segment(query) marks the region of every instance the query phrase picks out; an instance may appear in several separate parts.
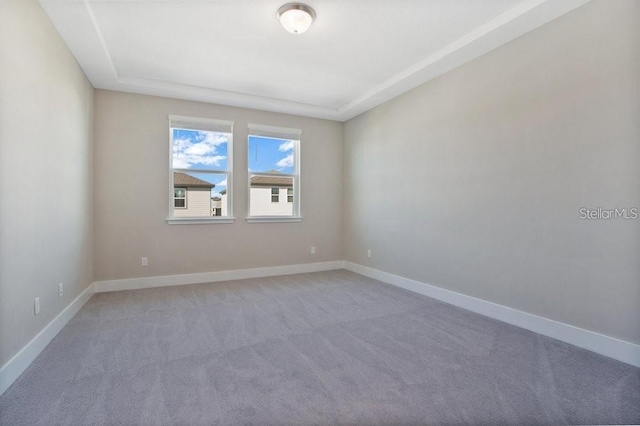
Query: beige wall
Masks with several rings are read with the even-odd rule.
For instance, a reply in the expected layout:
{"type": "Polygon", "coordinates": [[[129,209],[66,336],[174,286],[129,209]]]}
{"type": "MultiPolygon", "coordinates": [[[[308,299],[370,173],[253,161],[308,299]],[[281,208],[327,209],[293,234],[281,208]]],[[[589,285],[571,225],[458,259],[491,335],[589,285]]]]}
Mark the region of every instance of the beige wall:
{"type": "Polygon", "coordinates": [[[93,89],[36,0],[1,0],[0,5],[0,195],[0,318],[0,367],[9,360],[92,282],[92,121],[93,89]],[[34,297],[41,297],[41,313],[36,317],[33,313],[34,297]],[[65,294],[61,299],[56,296],[58,282],[64,282],[65,294]]]}
{"type": "Polygon", "coordinates": [[[640,344],[640,220],[579,220],[580,207],[640,207],[640,1],[594,1],[478,59],[345,123],[345,252],[347,260],[640,344]],[[373,258],[366,258],[366,248],[372,249],[373,258]]]}
{"type": "Polygon", "coordinates": [[[326,261],[343,259],[342,242],[342,124],[329,121],[179,100],[95,90],[95,279],[101,280],[239,269],[326,261]],[[235,223],[210,225],[168,225],[165,220],[168,214],[169,178],[168,118],[170,114],[213,118],[234,121],[234,207],[235,223]],[[303,222],[250,224],[245,221],[247,210],[247,126],[249,122],[302,129],[301,150],[301,181],[303,222]],[[141,256],[149,257],[149,267],[140,267],[141,256]],[[317,255],[309,255],[309,246],[316,246],[317,255]],[[330,211],[321,208],[326,205],[335,206],[330,211]]]}

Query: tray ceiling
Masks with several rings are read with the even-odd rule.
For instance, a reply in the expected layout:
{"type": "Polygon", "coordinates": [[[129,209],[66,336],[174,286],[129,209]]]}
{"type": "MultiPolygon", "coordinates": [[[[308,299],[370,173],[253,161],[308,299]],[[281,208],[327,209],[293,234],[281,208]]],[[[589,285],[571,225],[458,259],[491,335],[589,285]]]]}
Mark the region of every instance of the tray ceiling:
{"type": "Polygon", "coordinates": [[[317,19],[306,33],[295,36],[285,31],[274,15],[286,0],[173,0],[144,1],[136,0],[40,0],[41,4],[92,83],[97,88],[223,104],[342,121],[353,117],[479,56],[584,4],[589,0],[310,0],[306,2],[317,12],[317,19]]]}

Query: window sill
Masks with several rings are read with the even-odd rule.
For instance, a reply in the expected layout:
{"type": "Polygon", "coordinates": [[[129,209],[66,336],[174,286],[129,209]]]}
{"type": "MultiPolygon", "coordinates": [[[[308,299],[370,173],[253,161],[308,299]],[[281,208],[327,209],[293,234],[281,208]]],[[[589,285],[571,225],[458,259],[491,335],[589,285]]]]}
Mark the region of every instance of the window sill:
{"type": "Polygon", "coordinates": [[[247,217],[246,220],[249,223],[283,223],[302,222],[302,216],[297,217],[287,216],[255,216],[253,217],[247,217]]]}
{"type": "Polygon", "coordinates": [[[236,218],[230,217],[209,218],[207,217],[186,217],[182,218],[170,217],[166,218],[166,222],[171,225],[177,225],[200,224],[229,224],[234,222],[236,218]]]}

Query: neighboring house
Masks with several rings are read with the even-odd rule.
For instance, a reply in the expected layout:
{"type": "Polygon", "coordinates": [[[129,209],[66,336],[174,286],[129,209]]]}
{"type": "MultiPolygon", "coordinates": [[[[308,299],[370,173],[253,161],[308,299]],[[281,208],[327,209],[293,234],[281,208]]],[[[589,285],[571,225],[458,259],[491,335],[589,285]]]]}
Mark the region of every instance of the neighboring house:
{"type": "Polygon", "coordinates": [[[212,216],[220,216],[222,215],[222,211],[221,209],[222,205],[222,201],[220,196],[216,196],[211,198],[211,208],[212,216]]]}
{"type": "MultiPolygon", "coordinates": [[[[250,199],[250,216],[291,216],[293,213],[293,178],[289,177],[265,176],[251,176],[250,199]]],[[[220,206],[222,211],[227,211],[227,189],[220,191],[221,197],[220,206]]]]}
{"type": "Polygon", "coordinates": [[[178,172],[174,172],[174,217],[195,217],[212,216],[211,195],[211,189],[215,187],[214,184],[198,179],[185,173],[178,172]]]}
{"type": "Polygon", "coordinates": [[[293,178],[289,177],[267,176],[252,176],[250,188],[250,216],[291,216],[293,213],[293,178]]]}
{"type": "Polygon", "coordinates": [[[220,192],[221,201],[220,202],[221,212],[225,212],[225,215],[228,214],[227,203],[227,190],[225,189],[221,191],[220,192]]]}

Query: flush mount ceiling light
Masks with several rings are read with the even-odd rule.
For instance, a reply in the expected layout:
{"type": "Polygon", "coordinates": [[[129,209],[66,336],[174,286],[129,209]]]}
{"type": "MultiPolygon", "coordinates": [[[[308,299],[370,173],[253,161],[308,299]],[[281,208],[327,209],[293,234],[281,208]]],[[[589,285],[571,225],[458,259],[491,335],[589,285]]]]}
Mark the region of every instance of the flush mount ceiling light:
{"type": "Polygon", "coordinates": [[[295,34],[301,34],[308,30],[316,15],[314,10],[310,7],[301,3],[289,3],[282,6],[277,13],[277,17],[280,21],[283,27],[288,31],[295,34]]]}

